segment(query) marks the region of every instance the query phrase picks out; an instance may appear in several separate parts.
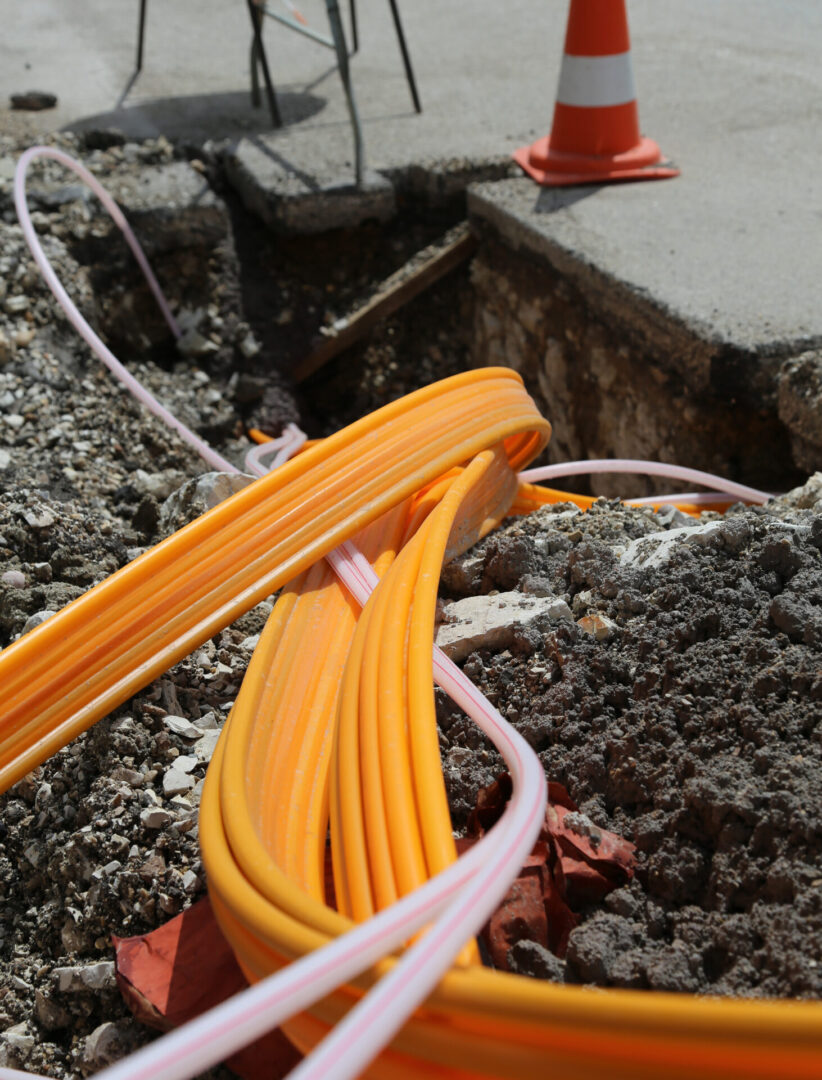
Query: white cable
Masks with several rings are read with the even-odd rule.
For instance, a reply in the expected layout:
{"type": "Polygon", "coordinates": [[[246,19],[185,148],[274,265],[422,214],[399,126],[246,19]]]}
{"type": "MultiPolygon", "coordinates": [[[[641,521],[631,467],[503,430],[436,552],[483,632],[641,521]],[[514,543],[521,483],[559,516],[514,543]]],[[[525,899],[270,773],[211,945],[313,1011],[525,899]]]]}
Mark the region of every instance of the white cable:
{"type": "Polygon", "coordinates": [[[759,503],[767,502],[772,496],[767,493],[703,471],[666,463],[631,459],[591,459],[539,467],[523,471],[519,475],[520,482],[539,483],[569,476],[599,473],[625,473],[650,475],[696,483],[730,494],[741,500],[759,503]]]}

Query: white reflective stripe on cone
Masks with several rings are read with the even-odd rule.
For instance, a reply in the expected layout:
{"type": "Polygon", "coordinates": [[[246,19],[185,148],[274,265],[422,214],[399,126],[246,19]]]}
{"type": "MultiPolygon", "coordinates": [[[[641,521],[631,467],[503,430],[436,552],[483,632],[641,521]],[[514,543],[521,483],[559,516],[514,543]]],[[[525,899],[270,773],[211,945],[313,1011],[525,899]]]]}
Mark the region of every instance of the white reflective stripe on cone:
{"type": "Polygon", "coordinates": [[[581,107],[599,107],[626,104],[636,99],[630,52],[600,56],[581,56],[565,54],[563,58],[557,95],[557,103],[581,107]]]}

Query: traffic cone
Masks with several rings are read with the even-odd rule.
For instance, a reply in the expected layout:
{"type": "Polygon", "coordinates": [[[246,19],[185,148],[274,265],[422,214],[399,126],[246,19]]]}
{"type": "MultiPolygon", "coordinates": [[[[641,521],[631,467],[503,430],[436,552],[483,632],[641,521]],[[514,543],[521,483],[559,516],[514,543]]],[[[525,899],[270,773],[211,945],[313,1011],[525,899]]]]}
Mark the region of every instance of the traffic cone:
{"type": "Polygon", "coordinates": [[[548,186],[673,177],[679,175],[679,170],[663,159],[660,149],[653,140],[641,137],[633,78],[625,0],[571,0],[563,58],[551,133],[530,146],[519,149],[513,155],[518,164],[538,183],[548,186]]]}

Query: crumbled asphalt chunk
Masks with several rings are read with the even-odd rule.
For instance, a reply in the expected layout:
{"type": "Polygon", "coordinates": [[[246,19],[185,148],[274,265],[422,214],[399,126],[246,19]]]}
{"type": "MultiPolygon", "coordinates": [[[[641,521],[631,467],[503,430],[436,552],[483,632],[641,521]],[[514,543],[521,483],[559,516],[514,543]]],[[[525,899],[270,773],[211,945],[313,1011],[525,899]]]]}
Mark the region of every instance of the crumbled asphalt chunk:
{"type": "MultiPolygon", "coordinates": [[[[510,522],[445,569],[442,587],[448,599],[534,587],[565,600],[577,619],[545,625],[537,642],[491,642],[468,655],[463,669],[540,754],[548,778],[561,782],[591,821],[633,840],[639,850],[636,879],[589,910],[571,935],[565,962],[519,947],[516,970],[545,978],[598,985],[743,996],[817,998],[822,996],[822,573],[822,500],[807,495],[822,488],[811,480],[804,490],[760,508],[733,507],[724,518],[706,514],[700,523],[600,501],[584,516],[559,505],[510,522]],[[636,557],[642,550],[665,557],[636,557]]],[[[437,695],[441,746],[447,786],[457,826],[463,825],[479,790],[503,767],[496,753],[456,709],[437,695]]]]}

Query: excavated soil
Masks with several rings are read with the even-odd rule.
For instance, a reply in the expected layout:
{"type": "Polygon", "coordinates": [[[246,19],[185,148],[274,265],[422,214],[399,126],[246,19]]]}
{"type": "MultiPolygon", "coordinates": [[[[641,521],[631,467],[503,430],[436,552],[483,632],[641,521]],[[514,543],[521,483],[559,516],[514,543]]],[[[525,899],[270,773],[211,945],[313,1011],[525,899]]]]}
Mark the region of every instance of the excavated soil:
{"type": "MultiPolygon", "coordinates": [[[[600,502],[585,516],[565,506],[509,523],[444,573],[443,599],[517,591],[566,601],[567,616],[518,626],[467,656],[464,669],[522,731],[586,815],[638,845],[636,879],[584,914],[563,960],[524,940],[511,953],[518,971],[572,982],[723,994],[819,997],[822,991],[822,495],[818,484],[764,509],[734,508],[706,532],[672,533],[693,524],[672,511],[656,514],[600,502]],[[672,535],[671,545],[628,561],[623,553],[637,538],[672,535]]],[[[197,808],[206,766],[271,603],[263,603],[66,748],[0,799],[0,1062],[59,1077],[91,1074],[151,1037],[129,1017],[114,986],[111,936],[148,932],[205,894],[197,841],[197,808]]],[[[118,389],[58,314],[25,249],[4,185],[0,187],[0,607],[0,648],[231,490],[225,479],[204,477],[201,463],[118,389]]],[[[470,287],[460,270],[314,378],[305,396],[292,395],[276,363],[299,348],[432,236],[430,224],[415,224],[410,237],[366,238],[380,271],[368,280],[368,260],[355,236],[315,242],[314,259],[334,254],[325,301],[316,264],[302,248],[265,249],[266,279],[238,265],[236,253],[251,242],[240,233],[200,270],[207,303],[189,319],[208,346],[200,355],[175,355],[168,344],[125,342],[121,358],[156,394],[239,465],[249,444],[243,425],[299,418],[320,434],[406,391],[469,366],[470,287]],[[292,313],[272,330],[271,311],[292,313]]],[[[62,202],[41,206],[36,224],[60,273],[91,318],[114,328],[123,296],[94,296],[104,270],[87,271],[81,258],[98,225],[86,201],[68,192],[62,202]]],[[[459,714],[440,701],[444,768],[458,830],[480,789],[500,772],[495,754],[459,714]]],[[[107,169],[135,170],[176,156],[165,141],[92,150],[63,135],[59,142],[107,169]]]]}
{"type": "MultiPolygon", "coordinates": [[[[734,507],[714,522],[700,525],[671,510],[656,514],[601,501],[583,515],[565,504],[508,524],[444,571],[444,588],[450,598],[517,590],[540,597],[557,596],[570,605],[567,617],[519,628],[467,657],[463,669],[538,752],[550,779],[560,781],[594,824],[614,831],[637,845],[639,868],[631,885],[611,893],[571,934],[564,963],[533,944],[515,947],[516,969],[574,983],[748,996],[822,997],[822,477],[801,494],[764,508],[734,507]]],[[[501,764],[473,727],[441,701],[446,776],[458,826],[501,764]]]]}

